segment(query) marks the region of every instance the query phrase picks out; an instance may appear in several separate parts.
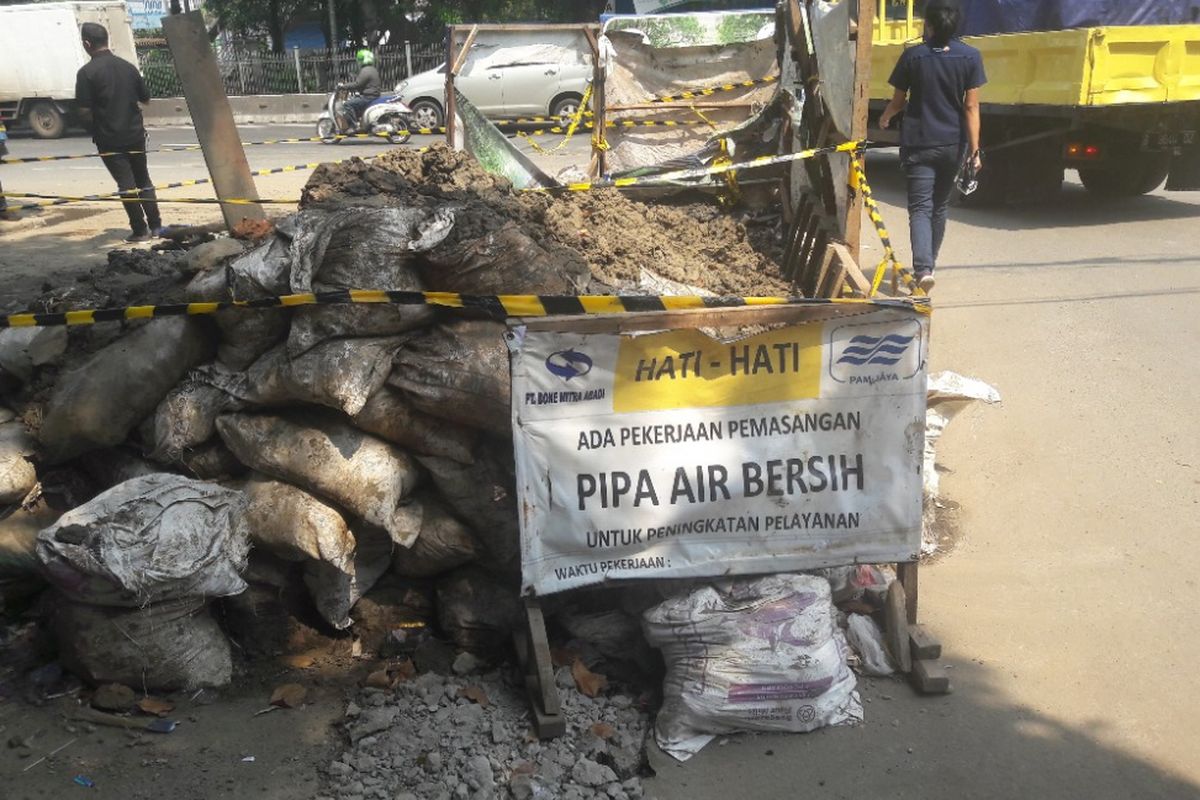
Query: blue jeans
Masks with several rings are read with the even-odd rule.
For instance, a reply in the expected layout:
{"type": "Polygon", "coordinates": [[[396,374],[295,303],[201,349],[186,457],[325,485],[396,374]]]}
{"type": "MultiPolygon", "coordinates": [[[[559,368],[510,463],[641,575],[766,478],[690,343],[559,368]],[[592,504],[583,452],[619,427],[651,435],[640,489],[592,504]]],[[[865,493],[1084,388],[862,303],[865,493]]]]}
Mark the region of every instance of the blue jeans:
{"type": "Polygon", "coordinates": [[[352,119],[355,124],[360,124],[365,111],[378,97],[369,97],[361,95],[357,95],[346,100],[343,107],[350,113],[352,119]]]}
{"type": "Polygon", "coordinates": [[[954,186],[962,150],[960,144],[918,148],[901,148],[901,162],[906,175],[913,267],[915,273],[933,272],[944,236],[948,206],[954,186]]]}

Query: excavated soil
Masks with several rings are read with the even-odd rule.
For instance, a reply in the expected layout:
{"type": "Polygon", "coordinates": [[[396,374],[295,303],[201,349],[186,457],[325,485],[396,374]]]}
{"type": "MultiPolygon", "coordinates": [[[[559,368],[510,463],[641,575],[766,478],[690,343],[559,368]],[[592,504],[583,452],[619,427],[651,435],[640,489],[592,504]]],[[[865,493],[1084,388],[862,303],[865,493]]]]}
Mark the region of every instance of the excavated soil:
{"type": "Polygon", "coordinates": [[[318,168],[306,186],[301,205],[436,206],[451,202],[463,204],[463,211],[457,215],[453,241],[464,241],[513,224],[549,250],[563,247],[584,260],[592,270],[595,291],[628,291],[636,287],[644,269],[668,279],[724,295],[787,294],[790,287],[780,276],[778,237],[753,231],[735,216],[709,203],[641,203],[613,189],[558,194],[514,190],[506,179],[487,173],[471,156],[440,144],[423,151],[399,149],[388,152],[368,164],[359,160],[318,168]]]}

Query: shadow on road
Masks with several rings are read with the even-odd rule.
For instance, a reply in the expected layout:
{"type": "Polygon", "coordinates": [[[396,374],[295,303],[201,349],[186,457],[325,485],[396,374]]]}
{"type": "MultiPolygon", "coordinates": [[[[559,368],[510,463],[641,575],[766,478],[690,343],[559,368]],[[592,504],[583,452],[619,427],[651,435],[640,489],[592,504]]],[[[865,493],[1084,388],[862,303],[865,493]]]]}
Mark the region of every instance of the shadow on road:
{"type": "Polygon", "coordinates": [[[1103,701],[1097,697],[1093,718],[1081,729],[1072,728],[1028,708],[1013,705],[995,683],[1017,679],[1008,675],[1021,665],[1000,669],[968,662],[954,669],[955,694],[921,699],[899,682],[874,679],[862,686],[867,723],[859,728],[828,729],[811,734],[734,736],[724,745],[714,742],[682,766],[656,750],[651,761],[659,775],[647,783],[648,795],[664,800],[693,800],[697,798],[874,798],[934,800],[1041,798],[1102,800],[1200,797],[1200,787],[1170,774],[1151,763],[1097,741],[1111,730],[1120,735],[1121,720],[1108,719],[1103,701]]]}
{"type": "MultiPolygon", "coordinates": [[[[955,220],[978,227],[1012,231],[1100,226],[1150,221],[1200,217],[1200,192],[1187,192],[1114,199],[1099,198],[1086,192],[1078,183],[1065,183],[1062,191],[1053,201],[1038,205],[978,207],[956,206],[951,213],[955,220]]],[[[875,154],[868,158],[868,172],[871,186],[877,199],[902,208],[906,206],[904,178],[897,154],[875,154]]]]}

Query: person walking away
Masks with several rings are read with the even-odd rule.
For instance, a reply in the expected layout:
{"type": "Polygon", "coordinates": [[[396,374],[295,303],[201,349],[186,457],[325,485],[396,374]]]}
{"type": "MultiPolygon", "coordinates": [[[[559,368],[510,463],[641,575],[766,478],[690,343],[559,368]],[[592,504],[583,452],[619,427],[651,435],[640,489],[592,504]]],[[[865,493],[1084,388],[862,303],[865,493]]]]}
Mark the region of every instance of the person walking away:
{"type": "Polygon", "coordinates": [[[929,0],[924,10],[924,42],[903,51],[888,81],[894,88],[893,97],[879,119],[881,127],[886,129],[897,114],[904,112],[901,124],[901,163],[906,175],[913,267],[920,288],[928,293],[934,286],[934,270],[944,236],[948,206],[959,167],[969,161],[976,171],[982,168],[979,146],[980,140],[979,89],[987,82],[980,51],[955,38],[962,13],[956,0],[929,0]]]}
{"type": "Polygon", "coordinates": [[[139,103],[149,103],[150,97],[142,77],[135,66],[113,54],[108,47],[109,38],[106,28],[94,22],[81,25],[81,43],[91,60],[78,70],[76,78],[76,103],[107,168],[123,196],[135,198],[141,202],[123,202],[132,232],[125,242],[142,242],[161,234],[163,229],[154,189],[148,170],[146,154],[147,136],[139,103]]]}
{"type": "Polygon", "coordinates": [[[360,65],[360,70],[355,80],[351,83],[338,85],[337,89],[344,89],[357,92],[357,96],[347,99],[344,104],[344,108],[352,114],[352,123],[356,126],[369,105],[380,97],[382,80],[379,71],[374,65],[375,58],[373,52],[368,49],[359,49],[356,54],[356,60],[360,65]]]}
{"type": "MultiPolygon", "coordinates": [[[[0,182],[0,221],[16,221],[20,219],[20,215],[17,212],[8,210],[7,198],[3,195],[3,186],[0,182]]],[[[7,132],[4,123],[0,120],[0,159],[8,154],[7,145],[7,132]]]]}

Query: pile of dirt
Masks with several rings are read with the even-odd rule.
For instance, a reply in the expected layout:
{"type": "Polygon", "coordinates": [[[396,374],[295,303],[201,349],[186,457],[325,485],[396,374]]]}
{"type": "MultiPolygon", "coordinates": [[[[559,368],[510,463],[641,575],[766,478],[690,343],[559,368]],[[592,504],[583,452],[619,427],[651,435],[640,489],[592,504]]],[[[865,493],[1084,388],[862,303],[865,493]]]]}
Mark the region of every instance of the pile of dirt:
{"type": "MultiPolygon", "coordinates": [[[[677,205],[641,203],[614,189],[561,193],[514,190],[506,179],[488,173],[469,155],[438,144],[424,151],[396,149],[368,163],[356,160],[317,169],[305,189],[301,207],[327,208],[354,205],[428,208],[461,203],[447,247],[511,226],[565,260],[584,260],[594,279],[588,291],[598,293],[637,293],[644,269],[667,279],[722,295],[787,294],[790,288],[780,275],[781,251],[771,237],[754,236],[742,221],[713,204],[695,202],[677,205]]],[[[512,293],[527,291],[527,287],[513,286],[505,291],[512,293]]]]}

